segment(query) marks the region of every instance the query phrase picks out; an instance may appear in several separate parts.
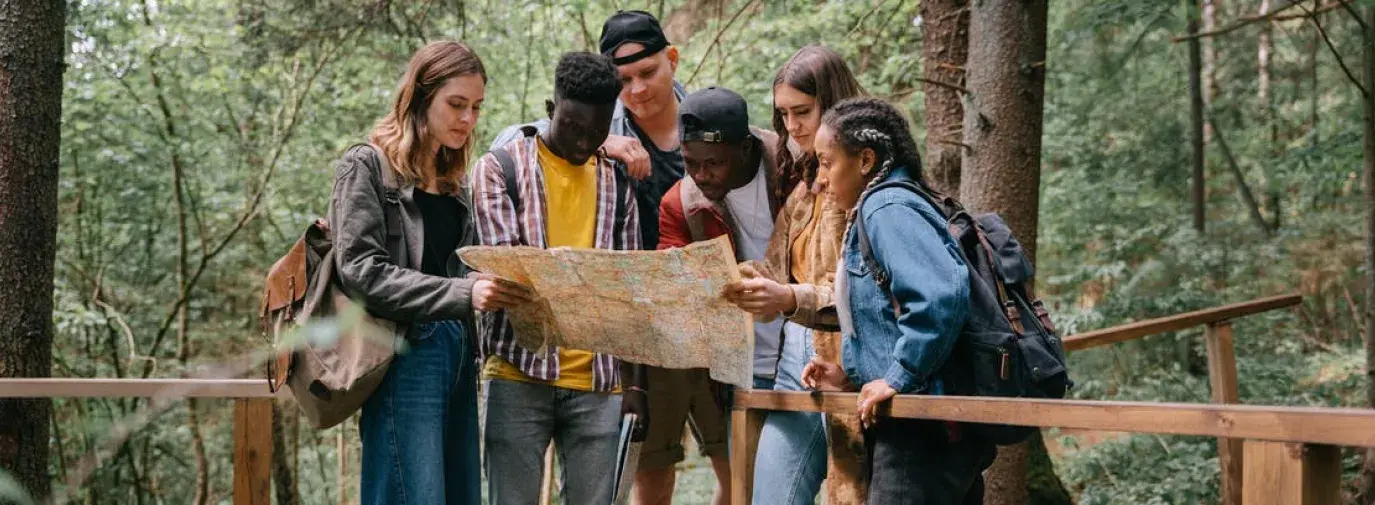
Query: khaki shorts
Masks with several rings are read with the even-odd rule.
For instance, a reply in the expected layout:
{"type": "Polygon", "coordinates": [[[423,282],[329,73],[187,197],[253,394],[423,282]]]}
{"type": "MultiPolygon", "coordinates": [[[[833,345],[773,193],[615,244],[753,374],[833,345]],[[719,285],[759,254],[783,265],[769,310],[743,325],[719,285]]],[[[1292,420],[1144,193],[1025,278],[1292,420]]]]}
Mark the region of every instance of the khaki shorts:
{"type": "Polygon", "coordinates": [[[685,450],[683,444],[684,427],[689,426],[703,456],[710,457],[727,457],[727,415],[714,400],[707,369],[668,369],[648,367],[648,405],[650,421],[649,431],[641,449],[639,469],[646,470],[668,468],[685,459],[685,450]]]}

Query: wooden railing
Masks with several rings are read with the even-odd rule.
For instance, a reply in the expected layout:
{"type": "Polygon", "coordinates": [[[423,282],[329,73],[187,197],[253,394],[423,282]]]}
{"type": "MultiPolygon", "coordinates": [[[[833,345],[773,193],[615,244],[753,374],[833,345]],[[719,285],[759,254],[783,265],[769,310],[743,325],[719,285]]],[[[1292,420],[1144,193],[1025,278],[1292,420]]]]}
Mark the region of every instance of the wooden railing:
{"type": "MultiPolygon", "coordinates": [[[[1130,432],[1206,436],[1241,440],[1244,450],[1245,483],[1242,501],[1248,505],[1337,505],[1340,499],[1340,446],[1375,447],[1375,410],[1353,409],[1067,400],[1035,400],[968,397],[901,395],[893,399],[887,413],[890,417],[1130,432]]],[[[767,411],[806,411],[853,415],[858,395],[854,393],[803,393],[768,391],[737,392],[732,414],[731,492],[733,504],[750,504],[755,452],[749,434],[759,432],[767,411]]]]}
{"type": "MultiPolygon", "coordinates": [[[[1295,443],[1324,464],[1338,464],[1336,451],[1312,448],[1317,444],[1375,446],[1375,411],[1232,406],[1239,398],[1231,320],[1299,304],[1303,300],[1300,294],[1286,294],[1117,326],[1063,338],[1066,351],[1077,351],[1119,343],[1154,335],[1204,326],[1213,405],[1077,401],[1033,401],[1012,399],[902,396],[894,400],[891,415],[900,417],[1131,432],[1218,436],[1222,503],[1229,505],[1261,503],[1291,504],[1330,503],[1326,501],[1289,500],[1279,487],[1263,494],[1287,498],[1274,502],[1253,494],[1290,481],[1257,474],[1254,487],[1244,479],[1248,468],[1258,472],[1291,469],[1274,461],[1286,449],[1257,443],[1295,443]],[[1331,439],[1325,434],[1346,429],[1354,432],[1331,439]],[[1246,457],[1261,459],[1253,465],[1246,464],[1246,457]],[[1354,433],[1361,422],[1365,433],[1354,433]]],[[[738,394],[732,417],[732,447],[747,448],[732,453],[733,503],[749,503],[756,435],[765,410],[799,410],[854,414],[854,394],[814,394],[752,391],[738,394]]],[[[1300,475],[1302,485],[1310,480],[1328,478],[1300,475]]],[[[1302,468],[1317,468],[1313,462],[1302,468]]]]}
{"type": "MultiPolygon", "coordinates": [[[[889,415],[896,417],[1116,431],[1210,436],[1219,438],[1223,473],[1224,503],[1307,505],[1335,503],[1340,469],[1336,445],[1375,447],[1375,411],[1364,410],[1237,406],[1236,372],[1230,319],[1299,304],[1301,296],[1290,294],[1134,323],[1064,338],[1065,349],[1076,351],[1203,325],[1208,344],[1209,370],[1215,405],[1190,404],[904,396],[893,399],[889,415]],[[1243,480],[1242,470],[1255,478],[1243,480]]],[[[214,398],[234,399],[234,505],[270,505],[273,398],[264,380],[130,379],[0,379],[0,398],[56,398],[143,397],[159,399],[214,398]]],[[[766,410],[816,411],[843,414],[853,413],[856,395],[848,393],[807,394],[764,391],[737,392],[732,418],[732,448],[732,473],[732,503],[750,503],[755,447],[766,410]]]]}
{"type": "Polygon", "coordinates": [[[47,378],[43,379],[0,379],[0,398],[78,398],[143,397],[164,400],[184,398],[217,398],[234,400],[233,505],[271,505],[271,482],[273,399],[265,380],[232,379],[228,380],[181,379],[107,379],[47,378]]]}
{"type": "MultiPolygon", "coordinates": [[[[1143,321],[1075,335],[1063,339],[1066,351],[1077,351],[1124,342],[1153,335],[1203,326],[1212,402],[1218,404],[1239,404],[1239,393],[1234,341],[1231,320],[1238,318],[1297,305],[1302,302],[1302,296],[1296,292],[1143,321]]],[[[1218,442],[1219,462],[1221,469],[1220,495],[1222,505],[1242,505],[1244,447],[1240,439],[1220,438],[1218,442]]]]}

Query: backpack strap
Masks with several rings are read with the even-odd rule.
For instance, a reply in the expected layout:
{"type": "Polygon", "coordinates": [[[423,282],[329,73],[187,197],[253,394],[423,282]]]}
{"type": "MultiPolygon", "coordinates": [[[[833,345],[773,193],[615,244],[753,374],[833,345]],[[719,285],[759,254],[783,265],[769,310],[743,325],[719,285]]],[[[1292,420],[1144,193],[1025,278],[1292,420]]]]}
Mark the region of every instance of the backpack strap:
{"type": "Polygon", "coordinates": [[[522,204],[515,167],[515,162],[513,158],[507,150],[503,148],[499,148],[494,150],[489,151],[497,160],[502,170],[504,181],[505,191],[514,208],[518,216],[522,211],[522,204]]]}
{"type": "Polygon", "coordinates": [[[870,190],[865,192],[858,205],[856,213],[855,227],[862,259],[867,267],[873,274],[875,280],[881,289],[891,296],[890,284],[891,280],[889,273],[874,257],[869,237],[865,228],[862,208],[868,197],[881,190],[892,187],[896,187],[910,190],[927,199],[931,199],[930,195],[915,182],[908,180],[896,180],[879,184],[870,190]]]}
{"type": "Polygon", "coordinates": [[[615,185],[616,196],[614,214],[615,212],[614,226],[612,231],[613,243],[613,250],[624,250],[626,244],[623,243],[624,228],[628,219],[628,205],[627,196],[629,185],[628,179],[624,171],[614,165],[612,169],[615,185]]]}

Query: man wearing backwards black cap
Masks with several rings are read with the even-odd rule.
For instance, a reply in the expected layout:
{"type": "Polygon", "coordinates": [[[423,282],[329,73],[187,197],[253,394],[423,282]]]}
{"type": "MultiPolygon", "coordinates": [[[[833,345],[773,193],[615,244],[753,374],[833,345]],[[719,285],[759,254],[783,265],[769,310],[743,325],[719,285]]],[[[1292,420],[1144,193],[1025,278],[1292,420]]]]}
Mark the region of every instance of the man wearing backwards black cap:
{"type": "MultiPolygon", "coordinates": [[[[681,145],[687,176],[666,192],[659,207],[660,250],[726,235],[732,239],[737,261],[763,260],[772,234],[776,215],[781,205],[773,190],[779,182],[773,148],[778,144],[775,133],[749,127],[746,101],[729,89],[712,87],[689,94],[680,105],[681,145]]],[[[714,503],[724,503],[730,475],[726,451],[725,406],[718,403],[706,370],[666,370],[650,368],[649,409],[653,423],[643,448],[636,490],[637,505],[669,503],[674,485],[674,464],[683,458],[681,442],[684,421],[690,417],[698,444],[711,460],[719,482],[714,503]]],[[[782,319],[755,325],[755,388],[771,389],[777,365],[782,319]]]]}

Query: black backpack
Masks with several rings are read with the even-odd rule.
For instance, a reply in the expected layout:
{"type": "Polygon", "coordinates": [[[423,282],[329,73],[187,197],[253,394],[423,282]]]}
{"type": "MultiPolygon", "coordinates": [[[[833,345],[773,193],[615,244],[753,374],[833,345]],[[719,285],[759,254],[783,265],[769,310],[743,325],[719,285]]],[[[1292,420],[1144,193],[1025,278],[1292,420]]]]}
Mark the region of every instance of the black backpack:
{"type": "MultiPolygon", "coordinates": [[[[914,181],[900,180],[882,183],[866,193],[865,197],[885,188],[903,188],[922,196],[946,217],[949,231],[957,242],[970,273],[970,314],[951,355],[937,372],[949,395],[1061,399],[1072,384],[1068,377],[1064,349],[1043,303],[1030,298],[1025,284],[1033,275],[1033,267],[1004,221],[997,214],[971,215],[952,197],[934,198],[930,192],[914,181]]],[[[1030,427],[968,423],[963,426],[971,433],[1000,445],[1022,442],[1039,428],[1030,427]]],[[[891,296],[889,273],[875,260],[860,212],[855,227],[863,260],[882,290],[891,296]]]]}

